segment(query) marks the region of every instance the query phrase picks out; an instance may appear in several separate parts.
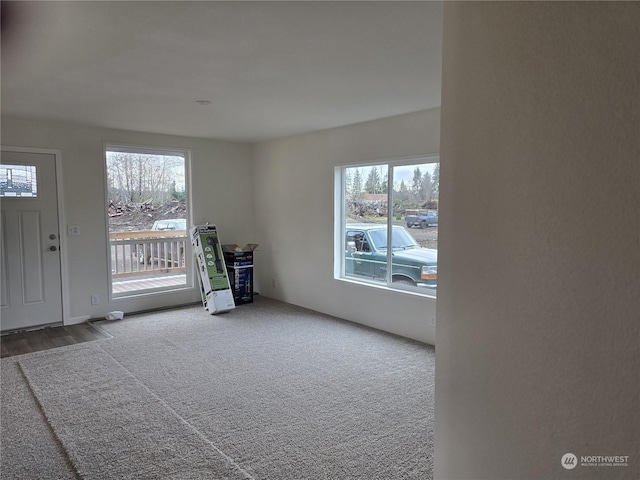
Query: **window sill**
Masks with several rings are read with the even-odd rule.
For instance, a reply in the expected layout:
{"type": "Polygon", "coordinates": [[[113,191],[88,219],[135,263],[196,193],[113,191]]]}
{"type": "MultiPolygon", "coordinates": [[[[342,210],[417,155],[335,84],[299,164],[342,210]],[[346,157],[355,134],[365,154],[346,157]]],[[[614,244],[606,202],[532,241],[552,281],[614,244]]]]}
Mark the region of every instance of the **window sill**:
{"type": "Polygon", "coordinates": [[[361,279],[342,277],[334,277],[335,280],[349,284],[375,288],[381,290],[414,296],[424,298],[428,298],[436,301],[436,290],[420,287],[413,287],[409,286],[401,287],[393,287],[382,283],[361,279]]]}

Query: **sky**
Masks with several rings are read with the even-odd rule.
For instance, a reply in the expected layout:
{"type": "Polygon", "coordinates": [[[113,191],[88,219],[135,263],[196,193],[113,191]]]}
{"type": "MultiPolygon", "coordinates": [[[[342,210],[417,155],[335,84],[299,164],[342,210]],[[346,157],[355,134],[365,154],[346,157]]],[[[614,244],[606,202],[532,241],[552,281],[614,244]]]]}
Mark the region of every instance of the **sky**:
{"type": "MultiPolygon", "coordinates": [[[[410,187],[413,181],[413,173],[416,167],[419,167],[422,175],[426,172],[429,172],[432,176],[437,163],[425,163],[423,164],[416,164],[397,166],[394,167],[394,174],[393,172],[395,186],[399,186],[402,180],[404,180],[406,186],[410,187]]],[[[360,170],[362,181],[365,182],[372,167],[378,168],[382,167],[385,172],[387,167],[386,163],[381,165],[367,166],[359,167],[359,165],[351,168],[360,170]]]]}

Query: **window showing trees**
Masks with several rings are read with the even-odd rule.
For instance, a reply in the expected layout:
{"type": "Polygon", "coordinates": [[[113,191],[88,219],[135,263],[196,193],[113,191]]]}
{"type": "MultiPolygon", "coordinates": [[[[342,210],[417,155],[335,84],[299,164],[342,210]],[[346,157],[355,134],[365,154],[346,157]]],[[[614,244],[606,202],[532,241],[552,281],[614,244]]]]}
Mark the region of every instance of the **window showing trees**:
{"type": "Polygon", "coordinates": [[[188,163],[188,152],[158,151],[111,146],[106,148],[107,200],[107,213],[109,221],[109,241],[111,253],[111,278],[112,296],[121,296],[190,287],[192,283],[187,275],[189,242],[187,237],[188,221],[187,181],[188,163]]]}
{"type": "Polygon", "coordinates": [[[385,164],[340,167],[335,170],[340,190],[336,196],[336,209],[340,219],[336,245],[339,250],[335,256],[337,277],[380,284],[393,288],[407,289],[435,297],[437,286],[437,264],[439,165],[437,157],[410,162],[393,162],[385,164]]]}
{"type": "Polygon", "coordinates": [[[171,154],[171,155],[116,151],[107,151],[107,178],[109,199],[113,202],[125,204],[136,203],[145,203],[155,205],[161,205],[174,200],[185,200],[185,159],[183,154],[171,154]]]}

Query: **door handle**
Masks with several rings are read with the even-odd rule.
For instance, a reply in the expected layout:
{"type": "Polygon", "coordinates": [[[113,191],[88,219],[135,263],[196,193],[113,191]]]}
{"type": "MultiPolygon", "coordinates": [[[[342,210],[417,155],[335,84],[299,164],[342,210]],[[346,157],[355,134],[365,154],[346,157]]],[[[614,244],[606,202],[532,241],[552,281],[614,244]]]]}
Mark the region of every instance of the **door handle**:
{"type": "Polygon", "coordinates": [[[56,251],[57,251],[57,247],[53,245],[49,247],[49,250],[53,252],[56,251]]]}

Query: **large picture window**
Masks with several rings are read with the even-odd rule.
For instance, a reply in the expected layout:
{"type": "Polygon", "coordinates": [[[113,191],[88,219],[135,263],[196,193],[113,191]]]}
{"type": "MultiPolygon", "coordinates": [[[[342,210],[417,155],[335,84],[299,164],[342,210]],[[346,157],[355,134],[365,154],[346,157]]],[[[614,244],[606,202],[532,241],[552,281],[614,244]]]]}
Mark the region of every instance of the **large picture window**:
{"type": "Polygon", "coordinates": [[[439,188],[439,159],[434,157],[410,161],[397,161],[379,164],[345,166],[336,168],[336,242],[335,267],[336,277],[356,281],[416,292],[431,296],[436,296],[437,284],[438,202],[439,188]]]}
{"type": "Polygon", "coordinates": [[[106,149],[107,201],[111,271],[111,297],[120,297],[177,290],[192,287],[190,271],[190,244],[187,233],[189,227],[188,174],[188,151],[165,151],[108,145],[106,149]]]}

